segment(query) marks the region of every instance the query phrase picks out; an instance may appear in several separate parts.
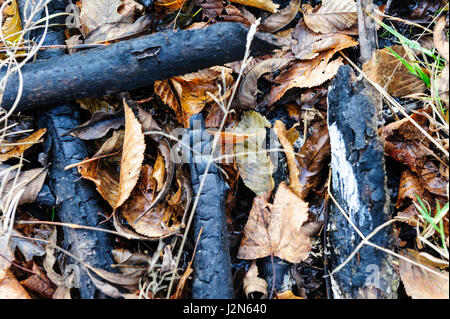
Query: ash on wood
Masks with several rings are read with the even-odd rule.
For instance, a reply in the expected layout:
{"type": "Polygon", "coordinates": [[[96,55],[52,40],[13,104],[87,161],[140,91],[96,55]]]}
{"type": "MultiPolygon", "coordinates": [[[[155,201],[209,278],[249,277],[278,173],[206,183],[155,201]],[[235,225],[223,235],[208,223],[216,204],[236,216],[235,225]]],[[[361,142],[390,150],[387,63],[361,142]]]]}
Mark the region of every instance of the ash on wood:
{"type": "Polygon", "coordinates": [[[211,137],[205,130],[203,117],[200,113],[190,117],[190,143],[193,150],[190,160],[191,176],[192,185],[195,197],[200,196],[194,217],[194,239],[198,237],[200,230],[203,229],[199,240],[194,262],[194,275],[192,291],[192,297],[196,299],[233,299],[233,286],[228,234],[226,222],[225,203],[228,187],[216,166],[212,164],[206,173],[207,162],[211,155],[211,137]],[[205,178],[203,189],[199,192],[200,182],[205,178]],[[202,156],[197,154],[207,154],[202,156]]]}
{"type": "MultiPolygon", "coordinates": [[[[114,93],[127,91],[150,85],[157,80],[161,80],[175,76],[197,71],[201,69],[242,59],[245,52],[245,46],[248,29],[237,23],[219,23],[201,29],[177,31],[160,32],[129,40],[122,41],[108,46],[82,51],[69,55],[64,55],[52,58],[46,61],[27,64],[22,69],[24,87],[21,99],[16,111],[40,107],[44,105],[52,105],[86,97],[99,96],[114,93]]],[[[274,38],[268,34],[256,33],[251,48],[253,57],[271,52],[276,47],[274,38]]],[[[2,104],[5,109],[9,109],[13,104],[18,91],[18,75],[16,72],[9,80],[3,98],[2,104]]],[[[4,76],[4,70],[0,75],[4,76]]]]}
{"type": "MultiPolygon", "coordinates": [[[[328,93],[328,122],[331,146],[332,192],[337,201],[363,235],[367,236],[376,228],[392,218],[389,208],[389,197],[386,186],[385,165],[383,147],[377,132],[374,106],[369,98],[363,93],[364,89],[349,66],[343,66],[339,70],[328,93]]],[[[331,281],[334,298],[396,298],[399,281],[391,256],[370,246],[364,245],[357,255],[343,268],[332,276],[331,281]]],[[[328,238],[331,266],[332,270],[343,263],[362,240],[333,202],[328,217],[328,238]]],[[[371,242],[388,249],[394,249],[394,240],[391,227],[386,227],[371,238],[371,242]]]]}

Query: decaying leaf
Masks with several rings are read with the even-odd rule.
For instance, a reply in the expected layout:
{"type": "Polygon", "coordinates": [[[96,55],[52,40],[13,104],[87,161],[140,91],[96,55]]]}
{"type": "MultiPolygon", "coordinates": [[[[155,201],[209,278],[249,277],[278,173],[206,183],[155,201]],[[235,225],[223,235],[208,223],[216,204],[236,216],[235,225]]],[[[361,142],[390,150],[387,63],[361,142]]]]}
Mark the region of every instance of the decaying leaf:
{"type": "Polygon", "coordinates": [[[296,16],[301,6],[301,0],[292,0],[287,7],[268,17],[264,22],[260,24],[259,29],[264,32],[269,32],[273,33],[281,29],[290,23],[296,16]]]}
{"type": "Polygon", "coordinates": [[[236,160],[238,171],[246,186],[258,195],[271,191],[274,187],[274,181],[272,176],[274,169],[273,164],[265,149],[266,128],[270,128],[271,126],[267,119],[258,113],[253,111],[249,111],[244,113],[241,120],[232,132],[243,135],[248,135],[248,138],[241,143],[236,143],[235,148],[236,160]]]}
{"type": "Polygon", "coordinates": [[[240,4],[247,6],[251,6],[274,13],[278,11],[279,5],[274,3],[272,0],[229,0],[232,2],[240,4]]]}
{"type": "MultiPolygon", "coordinates": [[[[45,168],[36,168],[21,172],[16,178],[17,170],[13,170],[8,173],[2,176],[2,182],[6,184],[0,189],[0,204],[8,195],[6,194],[10,193],[15,194],[18,190],[25,189],[19,201],[18,205],[28,204],[34,202],[44,183],[48,170],[45,168]]],[[[0,173],[6,169],[6,165],[2,164],[0,167],[0,173]]]]}
{"type": "Polygon", "coordinates": [[[0,269],[0,299],[32,299],[27,292],[23,287],[17,280],[11,272],[10,270],[4,270],[0,269]]]}
{"type": "Polygon", "coordinates": [[[91,119],[82,124],[66,133],[78,138],[85,140],[91,140],[100,138],[104,136],[112,129],[117,129],[124,124],[124,120],[123,116],[118,116],[114,114],[107,112],[100,111],[96,111],[93,115],[91,119]]]}
{"type": "Polygon", "coordinates": [[[80,22],[82,26],[82,30],[85,34],[89,34],[93,30],[102,25],[108,23],[112,23],[120,21],[124,18],[119,12],[119,8],[122,4],[122,0],[83,0],[80,15],[80,22]]]}
{"type": "Polygon", "coordinates": [[[189,127],[189,117],[200,112],[201,112],[205,105],[213,101],[212,97],[206,92],[218,97],[219,89],[218,85],[222,85],[222,73],[224,71],[227,88],[231,85],[233,78],[231,74],[231,69],[218,66],[192,73],[181,76],[177,76],[167,80],[155,82],[154,91],[162,100],[166,104],[174,110],[178,120],[182,124],[186,127],[189,127]]]}
{"type": "Polygon", "coordinates": [[[0,162],[2,162],[12,158],[18,158],[29,148],[35,144],[43,142],[44,141],[40,138],[48,131],[44,128],[39,130],[27,137],[23,139],[19,140],[14,143],[0,144],[0,162]]]}
{"type": "Polygon", "coordinates": [[[95,114],[96,112],[100,112],[112,114],[116,113],[119,110],[116,110],[115,106],[111,104],[108,98],[97,98],[93,97],[95,98],[85,98],[76,100],[76,102],[80,104],[80,108],[84,109],[88,111],[92,114],[95,114]]]}
{"type": "Polygon", "coordinates": [[[292,37],[295,41],[291,44],[291,49],[297,59],[306,60],[312,59],[319,55],[320,52],[327,51],[333,49],[339,51],[346,48],[358,45],[358,42],[348,35],[340,33],[321,34],[313,32],[307,28],[304,21],[300,20],[293,32],[292,37]]]}
{"type": "Polygon", "coordinates": [[[250,294],[254,293],[258,293],[262,294],[261,299],[266,299],[267,297],[268,286],[267,281],[259,277],[258,276],[258,269],[256,263],[257,262],[253,262],[246,274],[243,283],[243,287],[245,295],[249,300],[250,294]]]}
{"type": "Polygon", "coordinates": [[[448,62],[450,62],[449,51],[449,43],[448,38],[446,41],[446,34],[445,30],[446,26],[446,18],[447,17],[443,16],[437,21],[433,34],[433,41],[436,48],[441,56],[448,62]]]}
{"type": "Polygon", "coordinates": [[[356,2],[353,0],[323,0],[321,6],[316,10],[306,3],[302,7],[305,22],[308,27],[315,32],[325,34],[345,30],[353,26],[357,21],[357,11],[356,2]]]}
{"type": "Polygon", "coordinates": [[[36,273],[26,279],[21,281],[20,284],[29,291],[30,291],[42,298],[48,299],[52,299],[56,289],[54,285],[42,270],[33,262],[32,272],[36,273]]]}
{"type": "Polygon", "coordinates": [[[302,198],[303,185],[301,184],[299,179],[300,173],[297,160],[294,151],[292,144],[287,137],[288,133],[284,124],[282,121],[277,120],[274,125],[274,130],[277,135],[281,145],[285,151],[285,155],[287,160],[289,171],[289,186],[296,195],[302,198]]]}
{"type": "MultiPolygon", "coordinates": [[[[427,88],[425,84],[421,79],[409,72],[409,71],[389,50],[389,48],[385,48],[380,50],[376,50],[373,54],[371,60],[363,65],[363,70],[370,79],[386,89],[387,93],[395,97],[400,97],[425,92],[427,88]]],[[[390,48],[403,58],[406,54],[405,49],[401,45],[391,46],[390,48]]]]}
{"type": "Polygon", "coordinates": [[[101,26],[89,33],[84,42],[84,43],[88,44],[114,40],[122,38],[131,36],[143,31],[150,27],[152,20],[149,15],[144,15],[139,18],[133,23],[118,22],[114,23],[105,24],[101,26]]]}
{"type": "Polygon", "coordinates": [[[292,263],[299,263],[307,258],[311,247],[309,236],[303,231],[302,226],[308,219],[308,205],[296,195],[290,189],[283,181],[279,186],[274,201],[273,205],[267,204],[270,194],[268,193],[255,197],[251,211],[246,225],[244,229],[244,234],[237,257],[241,259],[256,259],[265,257],[271,254],[292,263]]]}
{"type": "MultiPolygon", "coordinates": [[[[18,3],[17,5],[17,0],[12,0],[12,2],[4,6],[4,8],[2,11],[2,34],[4,40],[12,43],[16,40],[21,36],[20,32],[22,31],[22,27],[18,3]]],[[[3,5],[4,1],[1,1],[0,5],[3,5]]]]}
{"type": "Polygon", "coordinates": [[[289,63],[292,59],[284,58],[269,58],[271,59],[264,60],[260,62],[250,69],[241,82],[239,91],[237,99],[241,107],[245,108],[254,109],[256,106],[256,96],[258,92],[257,83],[260,77],[267,73],[271,73],[277,70],[281,69],[289,63]]]}
{"type": "Polygon", "coordinates": [[[284,71],[279,74],[275,79],[275,83],[280,85],[272,87],[270,94],[268,105],[272,105],[277,101],[291,88],[309,88],[317,86],[332,78],[336,75],[339,68],[343,63],[341,56],[328,64],[328,56],[333,55],[329,52],[326,53],[322,53],[313,60],[307,61],[300,61],[294,64],[284,71]]]}
{"type": "Polygon", "coordinates": [[[253,14],[252,14],[243,7],[242,8],[238,8],[230,4],[225,7],[225,11],[226,13],[227,14],[219,15],[220,19],[222,19],[227,22],[230,22],[241,23],[247,26],[249,26],[256,21],[256,19],[253,14]]]}
{"type": "Polygon", "coordinates": [[[223,3],[222,5],[222,0],[197,0],[197,5],[202,8],[202,13],[203,19],[206,18],[213,21],[218,15],[220,15],[224,8],[223,3]]]}
{"type": "MultiPolygon", "coordinates": [[[[399,270],[402,281],[405,287],[406,293],[414,299],[449,299],[449,276],[448,272],[440,270],[429,265],[424,265],[440,273],[447,278],[443,278],[435,274],[421,268],[409,262],[399,259],[400,265],[399,270]]],[[[414,255],[404,250],[403,255],[408,258],[420,263],[420,261],[415,258],[414,255]]]]}
{"type": "Polygon", "coordinates": [[[113,208],[116,209],[125,202],[131,193],[138,180],[144,158],[144,152],[146,146],[144,136],[142,132],[142,127],[131,109],[124,100],[125,120],[125,133],[122,153],[120,173],[119,192],[117,202],[113,208]]]}

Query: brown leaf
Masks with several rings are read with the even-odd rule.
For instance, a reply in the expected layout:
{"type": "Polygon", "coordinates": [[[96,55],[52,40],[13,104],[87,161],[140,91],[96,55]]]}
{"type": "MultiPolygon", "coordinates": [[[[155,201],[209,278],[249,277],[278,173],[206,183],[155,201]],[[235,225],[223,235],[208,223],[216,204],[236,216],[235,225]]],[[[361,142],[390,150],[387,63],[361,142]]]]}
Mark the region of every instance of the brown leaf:
{"type": "Polygon", "coordinates": [[[79,99],[75,101],[80,104],[80,108],[84,109],[88,111],[92,114],[95,114],[96,112],[100,112],[112,114],[117,113],[118,110],[117,110],[115,106],[110,103],[109,98],[82,98],[84,99],[79,99]]]}
{"type": "Polygon", "coordinates": [[[36,294],[43,298],[48,299],[52,299],[56,289],[54,285],[42,270],[41,271],[37,265],[34,262],[32,270],[37,273],[20,282],[21,285],[29,291],[31,291],[36,294]]]}
{"type": "Polygon", "coordinates": [[[219,17],[226,22],[230,22],[241,23],[247,26],[249,26],[256,21],[256,19],[253,14],[252,14],[244,8],[238,8],[230,4],[225,7],[225,9],[226,15],[220,15],[219,17]]]}
{"type": "Polygon", "coordinates": [[[264,32],[269,32],[273,33],[281,29],[290,23],[296,16],[300,8],[301,4],[301,0],[292,0],[289,5],[285,8],[277,12],[268,17],[264,22],[260,24],[259,29],[264,32]]]}
{"type": "Polygon", "coordinates": [[[329,63],[328,62],[331,57],[336,51],[332,50],[317,56],[314,60],[306,61],[301,61],[296,63],[291,66],[287,70],[283,71],[276,77],[275,82],[280,85],[272,87],[270,94],[268,105],[270,106],[280,99],[290,88],[309,88],[317,86],[332,78],[336,75],[339,68],[344,63],[341,57],[329,63]]]}
{"type": "Polygon", "coordinates": [[[157,7],[162,8],[168,11],[169,13],[179,9],[182,7],[185,2],[185,0],[158,0],[154,2],[154,5],[157,7]]]}
{"type": "Polygon", "coordinates": [[[262,294],[261,299],[267,299],[267,294],[268,286],[267,281],[259,277],[258,276],[258,270],[256,262],[252,262],[251,266],[247,272],[243,281],[243,287],[245,295],[249,300],[251,294],[256,292],[262,294]]]}
{"type": "Polygon", "coordinates": [[[347,29],[353,26],[357,21],[357,13],[356,2],[353,0],[323,0],[321,7],[315,10],[309,4],[304,4],[302,7],[305,22],[308,27],[315,32],[325,34],[339,31],[347,29]]]}
{"type": "MultiPolygon", "coordinates": [[[[0,198],[5,198],[10,191],[14,194],[21,189],[25,189],[19,201],[18,205],[28,204],[34,202],[44,183],[48,170],[45,168],[37,168],[21,172],[20,173],[16,180],[17,171],[15,170],[6,174],[2,176],[3,183],[5,183],[3,188],[1,189],[0,198]]],[[[5,169],[4,165],[0,165],[0,173],[5,169]]]]}
{"type": "MultiPolygon", "coordinates": [[[[447,277],[447,279],[440,277],[435,274],[425,270],[409,262],[399,259],[400,265],[399,270],[402,281],[405,287],[406,293],[414,299],[449,299],[449,285],[448,272],[440,270],[429,265],[425,265],[447,277]]],[[[403,255],[408,258],[420,263],[420,261],[415,258],[413,254],[403,251],[403,255]]]]}
{"type": "Polygon", "coordinates": [[[112,129],[117,129],[124,124],[124,118],[110,113],[108,112],[98,111],[93,114],[91,119],[82,124],[66,133],[71,135],[71,136],[85,140],[91,140],[100,138],[104,136],[112,129]]]}
{"type": "Polygon", "coordinates": [[[218,96],[218,84],[222,85],[222,71],[224,71],[227,88],[233,82],[233,78],[231,74],[231,69],[217,66],[211,68],[202,70],[198,72],[174,77],[168,80],[160,81],[155,81],[154,91],[162,100],[166,104],[174,110],[178,120],[182,124],[187,128],[189,125],[189,117],[202,111],[206,103],[214,101],[207,93],[208,92],[215,96],[218,96]]]}
{"type": "Polygon", "coordinates": [[[18,158],[29,148],[35,144],[43,142],[41,138],[46,132],[46,128],[44,128],[39,130],[27,137],[23,139],[19,140],[14,143],[0,144],[0,162],[2,162],[12,158],[18,158]]]}
{"type": "Polygon", "coordinates": [[[288,133],[284,124],[282,121],[277,120],[274,125],[274,130],[278,137],[280,143],[285,151],[285,155],[286,157],[289,170],[289,186],[296,195],[302,198],[303,185],[301,184],[299,179],[300,173],[297,160],[294,151],[292,144],[288,139],[287,136],[288,133]]]}
{"type": "MultiPolygon", "coordinates": [[[[376,50],[373,54],[371,60],[363,65],[363,71],[365,72],[369,79],[384,87],[387,93],[395,97],[400,97],[425,92],[427,88],[425,84],[421,79],[409,72],[409,70],[390,52],[388,48],[385,48],[380,50],[376,50]]],[[[403,58],[406,54],[405,49],[401,45],[391,46],[390,48],[403,58]]]]}
{"type": "Polygon", "coordinates": [[[301,19],[295,28],[292,36],[295,41],[292,43],[291,48],[297,59],[308,60],[312,59],[319,55],[320,52],[327,51],[333,49],[339,51],[346,48],[358,45],[358,42],[348,35],[340,33],[321,34],[313,32],[307,28],[304,22],[301,19]]]}
{"type": "Polygon", "coordinates": [[[197,0],[197,5],[202,8],[202,15],[203,19],[207,18],[209,20],[214,21],[215,18],[222,13],[224,7],[222,3],[222,0],[197,0]]]}
{"type": "Polygon", "coordinates": [[[156,192],[160,192],[164,184],[165,178],[165,165],[164,160],[161,154],[158,151],[158,155],[153,168],[152,177],[153,178],[155,179],[157,183],[157,187],[156,192]]]}
{"type": "Polygon", "coordinates": [[[240,106],[245,108],[254,109],[256,106],[256,99],[258,91],[257,86],[258,79],[263,75],[267,73],[271,73],[280,69],[286,66],[291,60],[286,58],[273,58],[264,60],[255,65],[245,76],[241,82],[238,95],[237,100],[240,106]]]}
{"type": "Polygon", "coordinates": [[[310,238],[302,231],[302,226],[308,219],[308,205],[296,195],[282,182],[279,187],[275,196],[274,203],[269,210],[267,201],[270,196],[268,193],[255,197],[251,211],[246,225],[244,229],[244,234],[237,257],[241,259],[256,259],[265,257],[271,254],[292,263],[298,263],[306,259],[311,249],[310,238]]]}
{"type": "Polygon", "coordinates": [[[446,25],[446,17],[442,16],[438,21],[435,26],[433,34],[433,38],[434,44],[440,55],[448,62],[450,62],[449,57],[449,41],[445,39],[446,37],[446,31],[445,33],[446,25]]]}
{"type": "Polygon", "coordinates": [[[271,191],[274,187],[274,181],[272,176],[274,169],[273,164],[265,149],[266,127],[268,128],[272,126],[265,117],[254,111],[249,111],[244,113],[241,120],[232,132],[236,134],[246,135],[249,137],[241,143],[236,143],[235,147],[236,161],[239,173],[246,186],[258,195],[271,191]]]}
{"type": "Polygon", "coordinates": [[[279,5],[274,3],[272,0],[229,0],[232,2],[248,6],[256,7],[257,8],[268,11],[273,13],[277,12],[279,5]]]}
{"type": "Polygon", "coordinates": [[[107,41],[111,41],[126,37],[129,37],[144,31],[151,26],[152,21],[153,21],[149,15],[144,15],[137,19],[134,23],[118,22],[105,24],[101,26],[89,33],[85,40],[85,44],[90,44],[102,42],[107,41]]]}
{"type": "Polygon", "coordinates": [[[331,152],[330,140],[328,132],[328,127],[325,121],[314,123],[313,128],[313,134],[308,138],[306,140],[300,150],[300,154],[297,158],[300,172],[299,179],[300,177],[300,182],[303,186],[302,194],[301,198],[305,199],[311,189],[315,188],[320,180],[321,175],[320,174],[322,170],[327,163],[326,161],[329,157],[331,152]]]}
{"type": "Polygon", "coordinates": [[[91,31],[104,24],[117,22],[122,20],[123,16],[118,12],[119,7],[123,4],[121,0],[82,0],[82,5],[80,15],[80,19],[82,30],[87,36],[91,31]]]}
{"type": "Polygon", "coordinates": [[[119,192],[117,202],[113,208],[116,209],[124,203],[131,193],[138,180],[144,158],[144,152],[146,146],[144,136],[142,132],[142,127],[132,111],[124,100],[125,120],[125,135],[124,139],[120,169],[120,173],[119,192]]]}
{"type": "Polygon", "coordinates": [[[32,299],[27,292],[17,280],[12,273],[8,270],[4,270],[0,269],[0,299],[32,299]]]}

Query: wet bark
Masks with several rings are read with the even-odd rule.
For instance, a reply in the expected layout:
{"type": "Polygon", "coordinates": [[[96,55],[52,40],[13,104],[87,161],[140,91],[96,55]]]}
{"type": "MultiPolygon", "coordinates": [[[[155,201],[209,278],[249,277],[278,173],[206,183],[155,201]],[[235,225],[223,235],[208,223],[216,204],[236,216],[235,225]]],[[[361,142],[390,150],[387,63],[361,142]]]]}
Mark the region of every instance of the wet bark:
{"type": "MultiPolygon", "coordinates": [[[[349,66],[343,66],[339,70],[328,93],[328,121],[332,158],[331,162],[332,172],[332,194],[351,220],[365,236],[369,235],[374,229],[391,219],[390,202],[387,190],[383,147],[377,132],[374,106],[366,95],[364,89],[349,66]]],[[[370,246],[364,245],[357,255],[342,269],[331,277],[334,298],[396,298],[399,281],[391,256],[370,246]]],[[[327,229],[331,267],[332,270],[341,265],[361,241],[361,239],[335,204],[331,203],[327,229]]],[[[394,249],[394,239],[391,227],[385,227],[369,241],[388,249],[394,249]]]]}
{"type": "MultiPolygon", "coordinates": [[[[219,23],[201,29],[178,31],[160,32],[129,40],[125,40],[108,46],[76,52],[70,55],[61,55],[47,60],[25,65],[22,69],[24,87],[21,99],[16,111],[63,103],[80,98],[96,96],[132,90],[149,85],[157,80],[161,80],[175,76],[197,71],[201,69],[242,59],[245,52],[245,46],[248,29],[237,23],[219,23]]],[[[251,49],[253,57],[271,52],[275,47],[272,35],[258,33],[254,38],[251,49]]],[[[18,73],[10,77],[3,97],[2,106],[7,109],[13,105],[18,91],[18,73]]],[[[2,70],[0,77],[5,74],[2,70]]]]}

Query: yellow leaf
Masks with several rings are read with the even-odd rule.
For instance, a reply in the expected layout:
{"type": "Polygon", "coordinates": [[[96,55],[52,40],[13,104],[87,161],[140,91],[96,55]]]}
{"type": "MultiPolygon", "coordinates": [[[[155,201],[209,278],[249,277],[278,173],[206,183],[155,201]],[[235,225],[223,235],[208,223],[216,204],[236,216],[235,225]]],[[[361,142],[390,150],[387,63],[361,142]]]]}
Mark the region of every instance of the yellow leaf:
{"type": "Polygon", "coordinates": [[[230,2],[238,3],[238,4],[255,7],[264,10],[268,11],[272,13],[276,13],[278,11],[279,5],[270,0],[230,0],[230,2]]]}
{"type": "Polygon", "coordinates": [[[48,131],[44,128],[39,130],[27,137],[14,143],[0,144],[0,162],[6,161],[11,158],[19,158],[24,152],[26,150],[32,146],[37,143],[42,143],[41,137],[48,131]]]}

